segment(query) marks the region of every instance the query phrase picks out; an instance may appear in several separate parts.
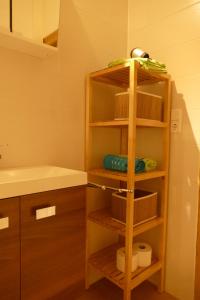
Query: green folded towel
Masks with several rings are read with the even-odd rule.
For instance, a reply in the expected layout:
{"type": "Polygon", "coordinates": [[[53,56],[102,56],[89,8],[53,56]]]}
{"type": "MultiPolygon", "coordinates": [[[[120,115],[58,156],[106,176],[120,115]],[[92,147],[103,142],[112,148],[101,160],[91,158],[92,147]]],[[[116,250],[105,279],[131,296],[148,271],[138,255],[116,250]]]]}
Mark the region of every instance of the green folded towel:
{"type": "Polygon", "coordinates": [[[142,58],[133,58],[125,59],[121,58],[123,59],[118,59],[113,61],[108,64],[108,67],[111,67],[116,66],[122,64],[128,63],[134,60],[135,61],[139,62],[142,68],[148,70],[156,72],[161,72],[165,73],[167,72],[166,67],[166,65],[155,60],[156,59],[142,58]]]}
{"type": "Polygon", "coordinates": [[[145,164],[145,171],[151,171],[156,169],[157,165],[157,161],[154,160],[150,158],[143,158],[143,160],[145,164]]]}

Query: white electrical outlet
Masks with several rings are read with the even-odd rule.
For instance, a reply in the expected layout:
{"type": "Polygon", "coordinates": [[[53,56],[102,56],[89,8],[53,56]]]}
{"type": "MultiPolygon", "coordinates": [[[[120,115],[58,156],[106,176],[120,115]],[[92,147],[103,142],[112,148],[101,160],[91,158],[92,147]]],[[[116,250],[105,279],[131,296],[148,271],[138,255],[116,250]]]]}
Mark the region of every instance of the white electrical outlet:
{"type": "Polygon", "coordinates": [[[171,132],[176,133],[180,133],[182,129],[182,110],[180,109],[173,109],[171,113],[171,132]]]}
{"type": "Polygon", "coordinates": [[[178,130],[179,124],[177,120],[172,120],[171,123],[171,131],[174,133],[178,132],[178,130]]]}

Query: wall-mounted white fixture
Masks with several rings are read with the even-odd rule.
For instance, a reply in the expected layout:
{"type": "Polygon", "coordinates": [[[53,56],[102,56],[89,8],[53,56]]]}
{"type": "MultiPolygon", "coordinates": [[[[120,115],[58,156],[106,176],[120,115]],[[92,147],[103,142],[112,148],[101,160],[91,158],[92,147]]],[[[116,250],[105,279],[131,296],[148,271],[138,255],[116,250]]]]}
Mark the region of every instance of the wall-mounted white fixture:
{"type": "Polygon", "coordinates": [[[45,58],[49,56],[53,55],[58,52],[58,48],[54,47],[44,44],[32,41],[32,40],[15,34],[3,31],[0,30],[0,47],[2,47],[8,49],[17,51],[28,54],[28,55],[40,58],[45,58]]]}
{"type": "Polygon", "coordinates": [[[7,32],[11,32],[17,34],[23,38],[29,38],[27,39],[43,44],[43,39],[51,34],[55,31],[59,29],[60,2],[60,0],[0,0],[0,28],[7,32]]]}
{"type": "Polygon", "coordinates": [[[0,0],[0,46],[8,49],[15,50],[40,58],[44,58],[56,53],[58,41],[59,26],[60,4],[60,0],[11,0],[0,0]]]}
{"type": "Polygon", "coordinates": [[[182,129],[182,110],[180,109],[172,109],[171,116],[171,132],[174,133],[180,133],[182,129]]]}

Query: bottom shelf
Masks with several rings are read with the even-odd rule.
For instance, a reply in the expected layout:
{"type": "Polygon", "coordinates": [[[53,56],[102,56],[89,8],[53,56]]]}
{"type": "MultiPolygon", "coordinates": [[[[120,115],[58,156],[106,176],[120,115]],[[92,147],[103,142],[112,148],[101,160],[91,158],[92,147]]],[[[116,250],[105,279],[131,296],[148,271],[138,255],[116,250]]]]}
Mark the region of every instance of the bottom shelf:
{"type": "MultiPolygon", "coordinates": [[[[122,246],[119,244],[115,244],[111,246],[110,246],[91,255],[88,262],[90,266],[92,266],[95,270],[99,272],[112,282],[121,288],[124,289],[125,285],[125,273],[120,272],[116,267],[116,251],[122,246]]],[[[154,258],[153,257],[151,266],[144,268],[139,267],[136,271],[132,273],[131,280],[131,289],[133,289],[134,288],[147,279],[162,268],[162,266],[161,262],[154,258]]]]}

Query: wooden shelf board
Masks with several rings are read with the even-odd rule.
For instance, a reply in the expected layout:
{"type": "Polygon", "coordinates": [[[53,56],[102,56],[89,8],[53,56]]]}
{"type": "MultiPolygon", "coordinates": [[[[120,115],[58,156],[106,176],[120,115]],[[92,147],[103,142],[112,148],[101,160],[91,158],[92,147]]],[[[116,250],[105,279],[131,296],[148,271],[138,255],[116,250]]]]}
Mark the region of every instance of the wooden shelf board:
{"type": "MultiPolygon", "coordinates": [[[[104,69],[90,74],[90,78],[96,81],[102,82],[108,84],[125,87],[125,88],[129,87],[129,79],[130,63],[126,63],[120,65],[109,68],[104,69]]],[[[158,82],[167,80],[170,78],[169,75],[151,71],[142,69],[139,64],[139,63],[136,62],[136,64],[138,71],[137,81],[138,85],[146,84],[150,84],[158,82]]]]}
{"type": "Polygon", "coordinates": [[[136,126],[141,127],[150,127],[161,128],[165,128],[167,127],[167,123],[156,120],[152,120],[148,119],[137,118],[136,121],[136,126]]]}
{"type": "Polygon", "coordinates": [[[128,126],[128,119],[124,119],[126,120],[118,120],[104,121],[92,122],[88,125],[91,127],[115,127],[128,126]]]}
{"type": "Polygon", "coordinates": [[[138,66],[138,85],[146,84],[150,84],[158,82],[165,81],[169,80],[170,78],[169,74],[156,72],[151,71],[143,69],[142,68],[138,66]]]}
{"type": "MultiPolygon", "coordinates": [[[[100,225],[105,228],[114,232],[120,235],[125,236],[125,224],[124,224],[113,219],[109,210],[110,209],[103,209],[91,212],[88,216],[88,220],[100,225]]],[[[163,218],[159,217],[152,220],[136,226],[134,226],[133,231],[133,235],[134,237],[142,233],[152,229],[162,224],[163,224],[163,218]]]]}
{"type": "Polygon", "coordinates": [[[110,68],[106,68],[99,70],[95,72],[90,73],[90,77],[93,78],[97,78],[105,75],[106,74],[112,74],[116,72],[124,72],[124,74],[127,74],[127,71],[129,75],[129,71],[130,63],[124,63],[126,64],[121,64],[110,68]]]}
{"type": "MultiPolygon", "coordinates": [[[[116,250],[123,246],[120,244],[114,244],[99,251],[91,255],[88,262],[95,270],[99,272],[112,282],[121,288],[124,289],[125,285],[125,273],[120,272],[116,267],[116,250]]],[[[131,280],[131,288],[134,288],[152,275],[161,269],[162,265],[158,260],[153,258],[151,266],[144,268],[139,267],[136,271],[132,273],[131,280]]]]}
{"type": "Polygon", "coordinates": [[[102,209],[100,210],[94,211],[89,214],[88,216],[88,220],[100,225],[106,228],[119,234],[120,235],[125,236],[125,225],[119,222],[118,222],[112,218],[110,213],[109,210],[110,209],[102,209]]]}
{"type": "Polygon", "coordinates": [[[88,174],[91,175],[112,179],[123,181],[127,182],[127,173],[125,173],[114,171],[107,170],[102,168],[103,169],[93,169],[88,171],[88,174]]]}
{"type": "MultiPolygon", "coordinates": [[[[104,121],[92,122],[88,125],[91,127],[119,127],[128,126],[128,119],[123,119],[125,120],[118,120],[104,121]]],[[[136,121],[136,126],[141,127],[149,127],[162,128],[166,128],[167,126],[167,124],[163,122],[161,122],[157,120],[153,120],[147,119],[137,118],[136,121]]]]}
{"type": "MultiPolygon", "coordinates": [[[[89,176],[90,175],[107,178],[116,180],[125,181],[126,183],[127,179],[127,173],[120,172],[107,170],[102,168],[103,169],[93,169],[88,171],[89,176]]],[[[147,172],[140,173],[135,175],[135,182],[140,181],[157,178],[162,177],[163,177],[166,175],[166,171],[156,170],[155,171],[147,172]]]]}
{"type": "MultiPolygon", "coordinates": [[[[136,90],[137,94],[145,95],[148,96],[162,100],[163,100],[163,97],[152,93],[142,91],[138,90],[136,90]]],[[[128,92],[127,93],[128,95],[128,92]]]]}
{"type": "Polygon", "coordinates": [[[136,183],[138,181],[141,181],[151,179],[158,178],[166,176],[166,172],[165,171],[157,170],[155,171],[149,172],[139,173],[141,174],[136,174],[135,179],[136,183]]]}

